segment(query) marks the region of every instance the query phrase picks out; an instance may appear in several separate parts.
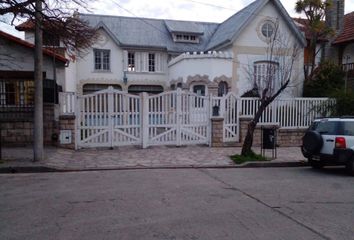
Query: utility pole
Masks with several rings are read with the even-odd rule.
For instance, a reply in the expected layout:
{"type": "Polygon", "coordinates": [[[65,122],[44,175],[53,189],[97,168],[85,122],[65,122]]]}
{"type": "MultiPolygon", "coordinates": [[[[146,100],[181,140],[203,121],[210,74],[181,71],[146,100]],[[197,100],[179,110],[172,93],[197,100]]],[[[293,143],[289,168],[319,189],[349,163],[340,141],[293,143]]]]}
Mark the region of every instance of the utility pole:
{"type": "Polygon", "coordinates": [[[42,161],[44,157],[43,136],[43,69],[42,71],[43,63],[43,52],[42,47],[43,43],[42,30],[42,0],[36,0],[35,5],[35,42],[34,65],[34,78],[35,84],[34,119],[34,156],[33,161],[42,161]]]}

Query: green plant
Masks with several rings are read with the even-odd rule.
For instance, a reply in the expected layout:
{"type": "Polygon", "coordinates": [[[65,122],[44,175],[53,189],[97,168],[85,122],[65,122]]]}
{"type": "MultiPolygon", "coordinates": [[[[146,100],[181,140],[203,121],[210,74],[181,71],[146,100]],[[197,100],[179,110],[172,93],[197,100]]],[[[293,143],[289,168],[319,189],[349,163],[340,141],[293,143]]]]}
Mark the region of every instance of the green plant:
{"type": "Polygon", "coordinates": [[[259,154],[257,154],[252,151],[249,154],[245,155],[239,155],[237,154],[230,156],[231,160],[232,160],[237,164],[241,164],[246,162],[259,161],[267,161],[269,160],[265,157],[259,154]]]}
{"type": "Polygon", "coordinates": [[[332,111],[332,115],[335,116],[351,115],[354,116],[354,91],[352,90],[353,91],[349,91],[345,94],[344,95],[343,91],[337,91],[332,94],[332,96],[336,99],[336,103],[333,107],[332,111]]]}
{"type": "Polygon", "coordinates": [[[329,61],[325,61],[318,66],[315,70],[313,75],[310,80],[305,81],[304,86],[304,90],[303,97],[327,97],[331,96],[334,92],[342,90],[344,86],[344,78],[345,74],[339,66],[329,61]]]}

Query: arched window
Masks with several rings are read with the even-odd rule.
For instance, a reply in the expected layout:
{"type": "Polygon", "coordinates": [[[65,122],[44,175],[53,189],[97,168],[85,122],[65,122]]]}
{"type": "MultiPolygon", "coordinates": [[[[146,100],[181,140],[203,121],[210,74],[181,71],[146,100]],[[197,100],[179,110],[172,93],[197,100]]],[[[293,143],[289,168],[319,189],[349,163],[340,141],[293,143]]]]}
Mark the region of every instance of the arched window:
{"type": "Polygon", "coordinates": [[[258,61],[254,63],[254,88],[256,88],[262,91],[267,88],[268,88],[268,92],[270,95],[273,91],[273,90],[279,87],[279,83],[278,76],[279,65],[277,62],[269,61],[258,61]]]}
{"type": "Polygon", "coordinates": [[[218,96],[220,97],[226,95],[228,92],[228,84],[224,81],[223,81],[219,83],[218,86],[218,96]]]}
{"type": "Polygon", "coordinates": [[[182,88],[182,83],[180,82],[178,83],[177,84],[177,88],[182,88]]]}

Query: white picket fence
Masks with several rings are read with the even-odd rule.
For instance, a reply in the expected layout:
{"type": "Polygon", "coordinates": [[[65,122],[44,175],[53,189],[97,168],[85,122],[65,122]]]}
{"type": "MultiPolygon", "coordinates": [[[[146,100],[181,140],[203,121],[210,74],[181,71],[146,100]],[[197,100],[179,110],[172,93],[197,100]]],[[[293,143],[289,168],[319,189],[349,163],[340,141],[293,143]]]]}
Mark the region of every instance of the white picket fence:
{"type": "MultiPolygon", "coordinates": [[[[278,124],[280,128],[286,129],[290,129],[307,128],[315,118],[321,117],[330,115],[329,114],[330,107],[335,103],[335,99],[323,98],[278,98],[269,105],[265,110],[261,117],[259,123],[263,123],[278,124]]],[[[258,98],[241,98],[241,110],[240,117],[253,117],[261,103],[258,98]]]]}
{"type": "MultiPolygon", "coordinates": [[[[239,142],[239,117],[253,117],[260,105],[260,100],[256,98],[238,98],[233,92],[221,97],[202,97],[190,92],[184,92],[180,90],[149,96],[145,93],[138,96],[115,90],[110,88],[96,93],[77,97],[74,93],[60,93],[60,115],[77,115],[80,137],[81,146],[85,147],[104,146],[118,146],[136,144],[140,144],[144,147],[151,145],[176,145],[201,143],[206,144],[210,143],[211,129],[210,119],[215,106],[219,107],[219,115],[224,118],[223,135],[223,142],[239,142]],[[103,121],[97,122],[97,118],[103,121]]],[[[328,108],[335,103],[335,99],[323,98],[278,98],[269,105],[263,113],[259,122],[261,124],[276,124],[282,129],[301,129],[306,128],[310,125],[314,118],[328,115],[328,108]]]]}

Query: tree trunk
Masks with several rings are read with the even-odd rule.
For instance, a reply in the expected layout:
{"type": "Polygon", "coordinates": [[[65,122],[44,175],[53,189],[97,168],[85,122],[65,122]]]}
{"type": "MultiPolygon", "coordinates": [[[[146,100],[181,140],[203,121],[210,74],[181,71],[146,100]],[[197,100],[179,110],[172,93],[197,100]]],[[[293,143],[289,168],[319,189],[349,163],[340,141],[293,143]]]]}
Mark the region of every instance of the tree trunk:
{"type": "Polygon", "coordinates": [[[254,117],[250,123],[249,122],[246,135],[242,148],[241,155],[244,156],[248,155],[252,152],[253,138],[254,131],[258,122],[264,111],[271,101],[273,101],[274,100],[268,101],[266,100],[262,102],[257,111],[254,117]]]}
{"type": "Polygon", "coordinates": [[[248,155],[253,151],[251,150],[253,143],[253,138],[254,130],[256,126],[256,123],[252,120],[248,125],[246,136],[242,147],[241,155],[244,156],[248,155]]]}
{"type": "Polygon", "coordinates": [[[43,61],[43,54],[42,45],[43,41],[42,36],[42,4],[41,0],[36,0],[35,6],[36,10],[35,17],[35,42],[34,65],[34,75],[35,87],[34,124],[34,161],[42,161],[44,157],[43,140],[43,75],[42,71],[43,61]]]}

